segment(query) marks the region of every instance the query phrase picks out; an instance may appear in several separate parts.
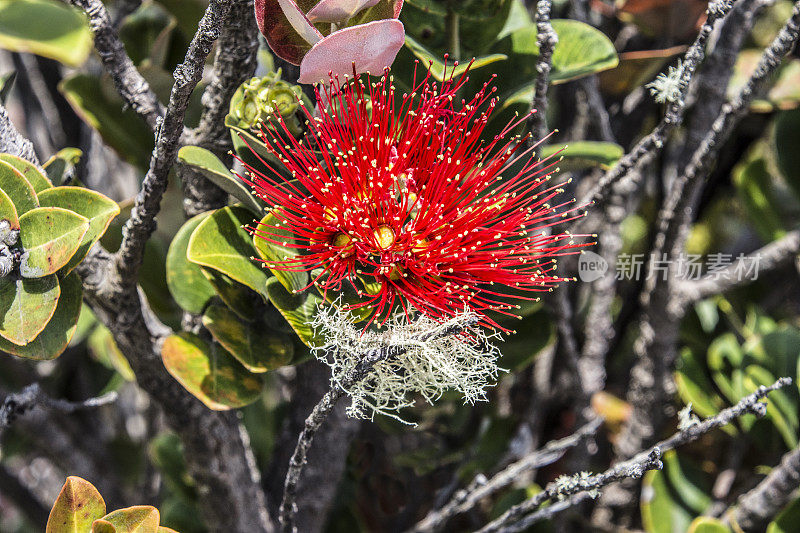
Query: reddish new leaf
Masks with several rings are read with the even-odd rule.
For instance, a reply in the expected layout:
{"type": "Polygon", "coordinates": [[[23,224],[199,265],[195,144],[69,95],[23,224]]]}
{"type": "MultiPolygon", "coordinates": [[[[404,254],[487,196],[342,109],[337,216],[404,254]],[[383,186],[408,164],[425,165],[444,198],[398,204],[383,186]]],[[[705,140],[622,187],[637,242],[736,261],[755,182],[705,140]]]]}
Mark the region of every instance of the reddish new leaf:
{"type": "Polygon", "coordinates": [[[346,28],[333,33],[316,44],[305,56],[300,65],[299,83],[314,83],[328,81],[331,76],[342,78],[353,75],[353,65],[357,74],[368,72],[375,74],[382,74],[385,68],[390,66],[404,43],[405,35],[403,23],[395,19],[388,19],[346,28]]]}

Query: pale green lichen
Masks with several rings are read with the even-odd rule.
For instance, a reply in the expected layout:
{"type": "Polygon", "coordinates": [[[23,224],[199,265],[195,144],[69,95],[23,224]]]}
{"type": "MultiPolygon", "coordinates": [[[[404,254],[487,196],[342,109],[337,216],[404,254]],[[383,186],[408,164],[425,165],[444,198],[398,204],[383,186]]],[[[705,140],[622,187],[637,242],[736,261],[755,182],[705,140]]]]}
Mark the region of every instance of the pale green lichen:
{"type": "Polygon", "coordinates": [[[644,86],[649,89],[657,103],[675,102],[679,100],[683,91],[684,82],[683,79],[683,64],[679,61],[677,67],[670,66],[667,73],[660,73],[655,80],[644,86]]]}
{"type": "Polygon", "coordinates": [[[454,390],[462,394],[465,404],[486,400],[486,389],[495,384],[499,369],[496,362],[501,353],[489,341],[498,334],[488,333],[477,325],[476,314],[466,311],[444,321],[437,321],[421,314],[408,320],[402,315],[391,320],[379,331],[364,331],[355,325],[352,315],[333,306],[326,306],[317,313],[313,326],[323,335],[326,345],[314,349],[315,356],[332,369],[332,386],[340,387],[344,377],[368,353],[386,346],[399,354],[376,363],[365,378],[346,390],[352,401],[347,411],[350,416],[372,420],[376,412],[408,423],[396,414],[402,409],[414,405],[417,394],[429,403],[436,402],[446,390],[454,390]]]}

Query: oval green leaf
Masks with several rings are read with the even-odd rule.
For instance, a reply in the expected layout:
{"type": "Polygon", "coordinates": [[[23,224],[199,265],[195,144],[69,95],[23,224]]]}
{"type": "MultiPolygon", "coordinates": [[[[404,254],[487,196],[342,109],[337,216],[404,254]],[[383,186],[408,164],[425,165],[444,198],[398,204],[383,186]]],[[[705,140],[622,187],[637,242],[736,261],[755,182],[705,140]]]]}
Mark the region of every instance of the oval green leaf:
{"type": "Polygon", "coordinates": [[[75,166],[78,164],[83,154],[81,150],[76,148],[64,148],[54,155],[43,164],[43,168],[46,172],[50,182],[56,185],[60,185],[66,183],[73,174],[75,166]]]}
{"type": "Polygon", "coordinates": [[[123,159],[141,169],[148,167],[153,147],[154,139],[152,131],[131,108],[126,106],[124,102],[113,87],[113,83],[107,75],[102,78],[82,73],[76,73],[68,76],[59,83],[59,90],[82,120],[98,132],[105,142],[123,159]]]}
{"type": "Polygon", "coordinates": [[[166,259],[166,281],[171,295],[182,309],[191,313],[198,314],[202,313],[207,303],[215,294],[214,288],[204,275],[201,268],[187,259],[187,250],[190,237],[199,224],[205,220],[211,213],[207,212],[197,215],[189,220],[181,227],[170,245],[166,259]]]}
{"type": "Polygon", "coordinates": [[[315,289],[310,289],[301,293],[293,294],[289,293],[276,277],[270,277],[266,285],[270,300],[289,324],[301,340],[308,346],[319,344],[316,333],[310,324],[316,314],[318,307],[325,301],[318,294],[315,289]]]}
{"type": "Polygon", "coordinates": [[[82,297],[82,283],[76,273],[72,273],[60,280],[61,295],[58,299],[55,311],[43,331],[27,344],[23,346],[19,346],[0,337],[0,349],[17,356],[33,360],[51,360],[59,356],[68,346],[77,328],[77,324],[81,309],[82,297]]]}
{"type": "Polygon", "coordinates": [[[5,220],[10,224],[10,229],[15,230],[19,230],[19,221],[16,209],[10,197],[0,188],[0,220],[5,220]]]}
{"type": "Polygon", "coordinates": [[[732,530],[726,526],[720,521],[711,517],[698,517],[691,523],[687,533],[732,533],[732,530]]]}
{"type": "Polygon", "coordinates": [[[83,239],[90,227],[89,219],[70,210],[57,207],[40,207],[31,210],[20,216],[20,243],[24,251],[19,269],[22,276],[28,278],[38,278],[54,273],[68,264],[80,247],[83,239]]]}
{"type": "Polygon", "coordinates": [[[162,348],[162,359],[167,370],[188,391],[212,410],[225,410],[242,407],[256,401],[261,393],[263,383],[260,378],[248,372],[228,353],[221,347],[215,344],[210,345],[196,335],[185,331],[166,339],[162,348]]]}
{"type": "Polygon", "coordinates": [[[264,212],[264,204],[259,201],[239,177],[235,175],[210,151],[197,146],[185,146],[179,150],[178,160],[185,165],[200,173],[210,181],[241,202],[243,206],[249,209],[257,216],[261,216],[264,212]]]}
{"type": "Polygon", "coordinates": [[[0,336],[17,345],[24,346],[34,339],[43,331],[55,312],[61,291],[58,279],[54,274],[43,278],[10,280],[8,277],[0,278],[0,336]]]}
{"type": "Polygon", "coordinates": [[[0,160],[9,164],[18,170],[33,187],[36,193],[54,187],[47,177],[33,164],[17,156],[10,154],[0,154],[0,160]]]}
{"type": "Polygon", "coordinates": [[[448,76],[458,77],[468,69],[472,72],[480,68],[496,62],[508,59],[508,56],[504,54],[492,54],[485,56],[474,58],[471,63],[466,61],[454,67],[450,61],[445,69],[445,63],[437,57],[438,56],[426,48],[410,36],[406,34],[405,41],[405,45],[416,57],[422,61],[423,66],[430,65],[431,76],[441,83],[448,76]]]}
{"type": "Polygon", "coordinates": [[[104,516],[101,520],[110,524],[115,528],[116,533],[156,533],[159,526],[160,518],[159,512],[155,507],[149,506],[135,506],[114,511],[104,516]]]}
{"type": "Polygon", "coordinates": [[[79,10],[61,3],[45,0],[0,0],[0,47],[17,52],[28,52],[53,59],[71,67],[78,67],[87,59],[92,47],[92,34],[85,16],[79,10]]]}
{"type": "Polygon", "coordinates": [[[69,272],[85,258],[93,244],[99,240],[108,228],[113,219],[120,213],[118,204],[101,193],[80,187],[63,186],[45,190],[38,195],[40,206],[45,207],[58,207],[70,210],[88,219],[89,226],[81,241],[77,250],[68,262],[64,268],[64,272],[69,272]]]}
{"type": "Polygon", "coordinates": [[[234,356],[248,370],[255,373],[260,373],[275,369],[287,364],[292,360],[294,353],[294,346],[291,338],[287,335],[272,331],[262,323],[249,324],[242,321],[233,311],[222,305],[211,305],[203,316],[203,324],[220,344],[234,356]]]}
{"type": "Polygon", "coordinates": [[[254,320],[258,315],[259,309],[263,307],[263,298],[255,293],[247,287],[225,275],[215,270],[206,268],[202,268],[203,274],[207,280],[213,287],[217,294],[225,304],[244,320],[250,322],[254,320]]]}
{"type": "Polygon", "coordinates": [[[59,494],[51,510],[46,527],[46,533],[84,533],[89,531],[94,521],[104,516],[106,512],[106,505],[101,495],[91,483],[79,477],[69,476],[59,494]]]}
{"type": "Polygon", "coordinates": [[[559,152],[559,157],[563,158],[558,167],[563,171],[572,171],[595,167],[607,169],[614,165],[618,159],[622,157],[624,150],[620,145],[609,142],[587,141],[577,141],[565,146],[560,145],[544,146],[538,155],[542,160],[559,152]]]}
{"type": "Polygon", "coordinates": [[[303,290],[308,286],[309,281],[308,272],[288,272],[272,267],[271,262],[283,261],[297,255],[297,251],[292,248],[281,246],[265,239],[262,233],[266,232],[283,236],[289,241],[293,240],[292,234],[288,231],[277,227],[276,217],[270,212],[257,225],[253,237],[254,246],[258,253],[272,273],[289,292],[303,290]]]}
{"type": "Polygon", "coordinates": [[[115,526],[109,522],[103,519],[98,519],[92,523],[91,529],[91,533],[117,533],[115,526]]]}
{"type": "Polygon", "coordinates": [[[562,83],[616,67],[619,60],[614,46],[610,39],[600,31],[585,23],[573,20],[561,19],[555,19],[550,22],[559,39],[553,54],[553,68],[551,72],[551,84],[562,83]]]}
{"type": "Polygon", "coordinates": [[[251,235],[243,226],[254,223],[253,215],[245,208],[238,206],[232,206],[217,210],[199,224],[191,236],[188,244],[187,257],[193,263],[214,269],[245,285],[266,298],[266,281],[268,277],[267,271],[252,259],[256,254],[251,235]]]}
{"type": "Polygon", "coordinates": [[[8,163],[0,161],[0,190],[4,191],[14,204],[17,214],[20,215],[34,208],[39,206],[37,196],[33,187],[24,177],[21,173],[8,163]]]}

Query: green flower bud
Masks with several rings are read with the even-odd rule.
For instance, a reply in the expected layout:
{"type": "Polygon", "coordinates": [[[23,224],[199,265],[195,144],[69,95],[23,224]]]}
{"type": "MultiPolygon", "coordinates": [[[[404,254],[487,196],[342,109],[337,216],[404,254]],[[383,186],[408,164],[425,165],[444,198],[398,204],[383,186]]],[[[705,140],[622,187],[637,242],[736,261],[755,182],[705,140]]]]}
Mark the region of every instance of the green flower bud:
{"type": "Polygon", "coordinates": [[[272,72],[263,77],[255,77],[243,83],[236,92],[231,100],[229,117],[236,119],[230,122],[243,129],[257,129],[262,126],[270,128],[275,126],[270,122],[279,115],[283,118],[292,135],[300,136],[302,132],[299,101],[302,99],[308,107],[310,104],[299,86],[292,85],[280,79],[280,72],[272,72]]]}

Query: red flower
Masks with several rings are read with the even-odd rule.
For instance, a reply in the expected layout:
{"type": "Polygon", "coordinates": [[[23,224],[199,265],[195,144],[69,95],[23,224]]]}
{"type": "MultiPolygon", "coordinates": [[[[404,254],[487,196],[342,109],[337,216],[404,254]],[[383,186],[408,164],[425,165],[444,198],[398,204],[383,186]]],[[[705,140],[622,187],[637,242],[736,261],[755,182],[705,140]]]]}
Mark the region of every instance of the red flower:
{"type": "Polygon", "coordinates": [[[571,234],[551,234],[551,227],[576,217],[570,200],[558,203],[559,186],[548,182],[554,164],[533,159],[523,137],[503,138],[525,118],[510,124],[489,143],[480,138],[497,103],[488,84],[471,100],[456,107],[455,97],[466,81],[466,75],[437,84],[428,75],[411,94],[398,95],[387,74],[376,84],[357,80],[317,89],[318,113],[308,115],[309,133],[305,141],[294,141],[291,135],[264,132],[264,140],[297,180],[289,182],[248,169],[255,192],[274,208],[277,226],[261,225],[255,234],[275,244],[284,244],[287,229],[295,238],[287,244],[300,254],[269,267],[287,271],[317,271],[314,281],[324,291],[340,291],[343,282],[354,283],[363,301],[350,307],[370,307],[373,319],[388,316],[398,303],[407,313],[409,305],[435,318],[449,317],[468,307],[482,316],[485,325],[498,326],[486,313],[493,310],[510,315],[509,286],[518,298],[534,300],[533,292],[545,290],[565,279],[554,275],[554,257],[575,252],[571,234]],[[513,176],[503,174],[517,161],[525,163],[513,176]]]}

